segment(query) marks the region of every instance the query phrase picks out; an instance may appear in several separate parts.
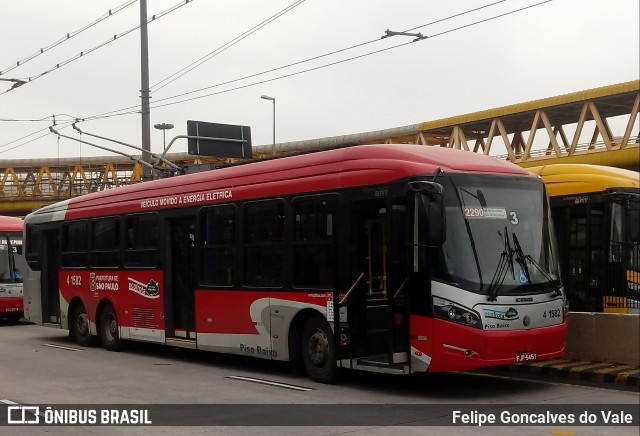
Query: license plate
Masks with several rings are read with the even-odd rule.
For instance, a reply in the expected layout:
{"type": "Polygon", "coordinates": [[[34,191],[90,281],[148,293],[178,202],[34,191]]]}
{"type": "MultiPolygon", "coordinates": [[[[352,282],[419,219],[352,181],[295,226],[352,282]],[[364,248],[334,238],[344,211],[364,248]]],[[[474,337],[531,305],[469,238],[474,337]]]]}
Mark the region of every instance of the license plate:
{"type": "Polygon", "coordinates": [[[516,362],[518,362],[533,361],[537,359],[537,354],[534,352],[523,352],[521,353],[517,353],[516,356],[516,362]]]}

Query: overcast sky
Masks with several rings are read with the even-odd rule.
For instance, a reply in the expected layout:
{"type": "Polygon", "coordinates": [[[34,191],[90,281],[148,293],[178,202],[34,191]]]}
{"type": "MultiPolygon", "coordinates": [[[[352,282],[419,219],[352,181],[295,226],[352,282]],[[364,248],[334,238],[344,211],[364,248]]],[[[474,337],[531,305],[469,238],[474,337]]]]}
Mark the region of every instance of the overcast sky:
{"type": "MultiPolygon", "coordinates": [[[[276,98],[276,142],[310,139],[391,128],[639,79],[639,8],[637,0],[556,0],[459,30],[454,29],[538,3],[539,0],[509,0],[447,20],[442,20],[494,2],[490,1],[366,0],[226,0],[194,0],[149,24],[150,83],[152,87],[151,123],[174,123],[167,137],[186,133],[187,119],[251,126],[254,146],[272,143],[272,103],[259,97],[265,94],[276,98]],[[198,67],[159,89],[154,85],[294,4],[294,8],[198,67]],[[386,30],[401,31],[413,29],[430,38],[395,48],[390,48],[413,40],[403,35],[380,39],[386,30]],[[243,80],[234,80],[365,43],[358,48],[243,80]],[[376,54],[277,80],[268,80],[388,48],[376,54]],[[210,93],[216,95],[162,107],[157,106],[210,93]],[[212,88],[175,99],[171,97],[208,87],[212,88]]],[[[72,117],[81,119],[123,109],[140,110],[140,34],[137,30],[9,92],[0,95],[0,159],[105,155],[109,153],[50,134],[45,135],[55,113],[63,134],[78,137],[65,121],[72,117]]],[[[32,78],[138,25],[141,11],[137,2],[16,68],[15,64],[125,4],[128,0],[0,0],[0,79],[32,78]]],[[[81,130],[141,146],[141,118],[138,113],[80,122],[81,130]]],[[[148,0],[149,18],[179,4],[181,0],[148,0]]],[[[151,146],[154,153],[162,150],[162,132],[151,128],[151,146]]],[[[9,89],[14,83],[0,80],[0,94],[9,89]]],[[[178,142],[171,152],[186,151],[186,142],[178,142]]],[[[129,152],[134,150],[99,142],[129,152]]]]}

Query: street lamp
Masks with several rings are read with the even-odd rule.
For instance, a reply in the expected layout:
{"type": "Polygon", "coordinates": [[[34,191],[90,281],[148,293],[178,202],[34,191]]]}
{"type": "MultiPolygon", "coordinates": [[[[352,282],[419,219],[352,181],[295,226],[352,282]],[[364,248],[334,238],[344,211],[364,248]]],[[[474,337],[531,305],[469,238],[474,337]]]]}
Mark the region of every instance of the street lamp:
{"type": "Polygon", "coordinates": [[[172,124],[160,123],[162,124],[156,124],[155,123],[154,128],[164,131],[163,132],[164,150],[166,150],[166,130],[174,129],[174,125],[172,124]]]}
{"type": "Polygon", "coordinates": [[[267,100],[271,100],[273,103],[273,139],[272,152],[272,156],[275,156],[276,128],[276,98],[265,95],[262,95],[261,98],[267,100]]]}

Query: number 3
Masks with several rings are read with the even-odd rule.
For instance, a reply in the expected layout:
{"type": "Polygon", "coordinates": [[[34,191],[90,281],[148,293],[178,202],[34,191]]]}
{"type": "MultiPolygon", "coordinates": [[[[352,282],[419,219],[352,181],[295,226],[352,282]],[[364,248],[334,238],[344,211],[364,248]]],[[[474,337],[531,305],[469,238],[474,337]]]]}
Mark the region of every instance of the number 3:
{"type": "Polygon", "coordinates": [[[511,221],[510,221],[513,225],[517,225],[519,222],[519,220],[517,216],[516,212],[513,211],[509,212],[509,213],[511,217],[511,221]]]}

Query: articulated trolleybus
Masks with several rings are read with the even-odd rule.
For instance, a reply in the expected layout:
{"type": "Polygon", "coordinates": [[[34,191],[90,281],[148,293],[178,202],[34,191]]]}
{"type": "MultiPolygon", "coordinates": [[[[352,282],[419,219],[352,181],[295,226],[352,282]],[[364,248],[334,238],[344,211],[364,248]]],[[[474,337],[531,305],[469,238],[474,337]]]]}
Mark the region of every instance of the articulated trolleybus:
{"type": "Polygon", "coordinates": [[[0,318],[4,318],[16,323],[23,315],[23,293],[22,274],[21,272],[24,268],[22,254],[22,241],[23,223],[22,219],[16,217],[0,216],[0,318]]]}
{"type": "Polygon", "coordinates": [[[118,350],[126,339],[279,360],[301,361],[310,377],[318,382],[331,382],[337,367],[403,374],[430,371],[452,371],[562,356],[567,316],[545,186],[538,176],[495,158],[449,149],[411,145],[369,145],[345,147],[230,166],[90,194],[45,207],[26,216],[26,317],[35,323],[67,329],[80,345],[88,345],[98,336],[106,350],[118,350]]]}

